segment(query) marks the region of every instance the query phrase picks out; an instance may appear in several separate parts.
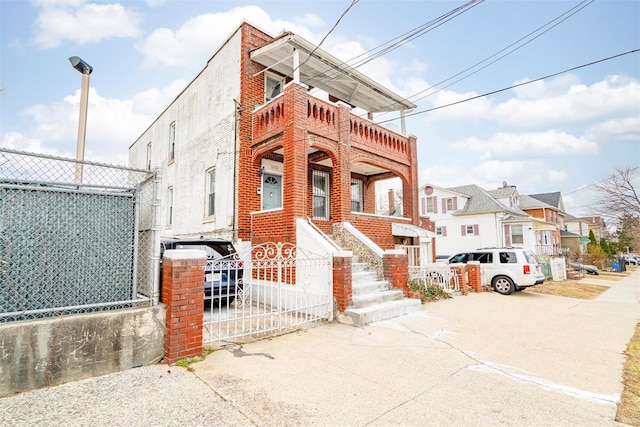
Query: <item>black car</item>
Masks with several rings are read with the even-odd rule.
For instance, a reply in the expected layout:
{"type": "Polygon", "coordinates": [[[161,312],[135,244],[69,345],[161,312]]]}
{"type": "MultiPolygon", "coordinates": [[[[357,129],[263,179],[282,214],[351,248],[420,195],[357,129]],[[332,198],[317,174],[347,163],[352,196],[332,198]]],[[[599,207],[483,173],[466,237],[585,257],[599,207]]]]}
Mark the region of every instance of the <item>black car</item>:
{"type": "Polygon", "coordinates": [[[233,302],[243,286],[243,275],[242,264],[231,241],[220,239],[183,239],[173,238],[171,239],[162,239],[161,244],[160,279],[160,288],[162,284],[162,256],[166,250],[194,249],[206,251],[207,261],[205,269],[205,282],[204,287],[205,301],[211,301],[214,306],[227,306],[233,302]]]}

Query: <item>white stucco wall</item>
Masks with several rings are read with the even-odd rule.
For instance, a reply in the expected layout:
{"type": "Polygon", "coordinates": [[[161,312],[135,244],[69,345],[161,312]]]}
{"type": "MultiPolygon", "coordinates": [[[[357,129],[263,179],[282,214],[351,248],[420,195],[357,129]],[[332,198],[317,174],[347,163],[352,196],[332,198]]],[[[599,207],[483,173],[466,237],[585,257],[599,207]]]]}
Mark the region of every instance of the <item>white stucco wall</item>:
{"type": "Polygon", "coordinates": [[[458,252],[463,251],[476,249],[481,247],[498,246],[502,246],[502,234],[498,220],[494,214],[480,214],[472,216],[465,216],[459,217],[450,215],[444,216],[435,222],[437,227],[446,227],[447,237],[439,236],[436,237],[436,246],[438,254],[448,254],[452,255],[458,252]],[[463,236],[461,226],[471,226],[478,225],[478,235],[472,235],[468,234],[463,236]]]}
{"type": "Polygon", "coordinates": [[[179,236],[209,234],[219,234],[230,239],[234,215],[234,192],[235,188],[234,161],[236,155],[234,133],[235,121],[234,117],[235,105],[234,100],[240,97],[240,31],[236,31],[214,55],[199,74],[134,143],[129,150],[129,166],[136,168],[147,168],[147,145],[151,143],[151,168],[160,168],[162,176],[162,215],[161,220],[162,234],[179,236]],[[215,215],[207,217],[207,171],[214,167],[216,171],[215,196],[215,215]],[[170,124],[176,122],[175,161],[169,162],[169,147],[170,124]],[[172,224],[168,225],[168,209],[167,196],[169,187],[173,187],[173,207],[172,224]]]}
{"type": "MultiPolygon", "coordinates": [[[[428,216],[436,225],[436,230],[440,227],[446,227],[446,236],[435,236],[437,255],[452,255],[458,252],[472,250],[483,247],[499,247],[505,245],[503,220],[505,213],[488,213],[460,216],[454,216],[451,211],[442,213],[441,200],[448,198],[457,198],[457,210],[462,210],[468,200],[466,196],[435,187],[433,193],[429,196],[423,194],[419,194],[420,205],[419,211],[421,216],[428,216]],[[424,204],[422,199],[430,196],[437,197],[437,213],[423,211],[424,204]],[[461,227],[478,225],[478,235],[467,234],[463,236],[461,227]]],[[[532,222],[523,221],[521,224],[523,229],[523,243],[514,245],[528,249],[533,250],[536,244],[535,232],[533,231],[532,222]]]]}

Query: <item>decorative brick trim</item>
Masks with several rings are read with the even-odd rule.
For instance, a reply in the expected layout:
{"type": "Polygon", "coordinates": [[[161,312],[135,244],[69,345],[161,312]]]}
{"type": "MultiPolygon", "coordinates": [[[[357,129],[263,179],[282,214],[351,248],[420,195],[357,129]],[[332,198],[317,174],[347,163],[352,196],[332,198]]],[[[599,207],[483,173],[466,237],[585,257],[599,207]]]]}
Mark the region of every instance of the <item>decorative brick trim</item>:
{"type": "Polygon", "coordinates": [[[204,278],[206,262],[206,255],[204,251],[196,250],[169,250],[164,253],[163,265],[162,299],[166,307],[166,327],[164,357],[165,362],[170,365],[181,359],[202,357],[202,339],[204,308],[204,278]]]}

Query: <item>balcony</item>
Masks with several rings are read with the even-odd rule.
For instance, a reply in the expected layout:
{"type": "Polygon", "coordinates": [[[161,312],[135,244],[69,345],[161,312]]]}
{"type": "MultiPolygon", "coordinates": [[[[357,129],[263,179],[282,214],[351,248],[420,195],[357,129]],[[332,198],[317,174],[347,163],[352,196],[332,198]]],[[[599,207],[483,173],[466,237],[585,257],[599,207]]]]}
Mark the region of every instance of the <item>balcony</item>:
{"type": "Polygon", "coordinates": [[[351,113],[347,107],[336,104],[307,95],[304,99],[299,101],[303,105],[289,105],[288,100],[294,97],[287,97],[283,94],[256,110],[253,114],[253,125],[252,148],[284,132],[287,125],[295,117],[297,121],[295,125],[303,128],[307,131],[307,135],[318,136],[329,141],[347,143],[353,148],[407,165],[411,165],[409,142],[408,138],[351,113]],[[300,112],[306,109],[306,113],[294,115],[294,111],[300,112]]]}

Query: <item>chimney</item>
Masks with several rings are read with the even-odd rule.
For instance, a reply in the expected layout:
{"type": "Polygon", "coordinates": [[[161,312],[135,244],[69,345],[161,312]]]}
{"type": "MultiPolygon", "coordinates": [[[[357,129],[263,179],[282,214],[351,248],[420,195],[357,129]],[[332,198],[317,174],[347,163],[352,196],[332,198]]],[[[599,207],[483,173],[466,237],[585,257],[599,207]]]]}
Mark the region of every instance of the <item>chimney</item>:
{"type": "Polygon", "coordinates": [[[388,192],[388,215],[390,216],[394,215],[396,210],[395,207],[395,200],[394,191],[395,190],[391,189],[388,192]]]}

